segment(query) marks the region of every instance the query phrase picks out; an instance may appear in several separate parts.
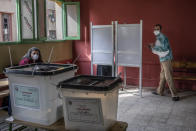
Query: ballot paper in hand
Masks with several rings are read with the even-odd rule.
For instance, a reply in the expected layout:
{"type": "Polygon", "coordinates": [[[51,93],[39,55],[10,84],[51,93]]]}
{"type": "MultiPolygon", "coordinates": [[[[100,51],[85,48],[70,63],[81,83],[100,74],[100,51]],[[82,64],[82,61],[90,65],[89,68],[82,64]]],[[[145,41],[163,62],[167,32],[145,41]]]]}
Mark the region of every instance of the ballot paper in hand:
{"type": "Polygon", "coordinates": [[[165,57],[169,52],[169,50],[163,52],[155,51],[157,50],[152,50],[152,54],[153,53],[159,56],[160,57],[165,57]]]}

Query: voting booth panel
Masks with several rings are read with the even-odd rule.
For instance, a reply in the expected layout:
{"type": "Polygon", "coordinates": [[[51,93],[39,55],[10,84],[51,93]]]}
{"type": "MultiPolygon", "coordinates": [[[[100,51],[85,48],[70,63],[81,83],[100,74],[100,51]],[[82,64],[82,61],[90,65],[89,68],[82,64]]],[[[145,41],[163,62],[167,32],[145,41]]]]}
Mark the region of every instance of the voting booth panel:
{"type": "Polygon", "coordinates": [[[93,64],[105,65],[109,65],[112,66],[112,74],[114,77],[114,45],[113,38],[114,40],[113,33],[113,25],[105,25],[93,26],[91,22],[91,75],[93,75],[93,64]]]}
{"type": "Polygon", "coordinates": [[[139,90],[141,98],[142,96],[142,21],[141,19],[140,24],[118,24],[118,22],[115,22],[115,35],[116,33],[115,40],[115,58],[116,76],[118,73],[118,66],[123,66],[124,68],[124,87],[126,87],[126,67],[138,67],[139,69],[139,90]]]}
{"type": "Polygon", "coordinates": [[[141,50],[140,37],[140,25],[138,24],[119,24],[117,30],[117,44],[116,48],[117,54],[117,58],[116,58],[118,66],[124,66],[139,67],[141,64],[140,57],[141,59],[141,53],[140,48],[141,50]]]}

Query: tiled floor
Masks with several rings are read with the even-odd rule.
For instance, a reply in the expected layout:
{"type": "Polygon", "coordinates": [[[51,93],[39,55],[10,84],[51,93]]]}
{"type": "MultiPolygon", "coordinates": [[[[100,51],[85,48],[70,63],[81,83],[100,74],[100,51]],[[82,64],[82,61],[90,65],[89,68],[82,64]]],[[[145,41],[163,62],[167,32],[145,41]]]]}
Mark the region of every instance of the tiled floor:
{"type": "Polygon", "coordinates": [[[125,121],[128,123],[128,127],[127,131],[196,131],[196,92],[181,92],[179,95],[181,96],[181,100],[176,102],[172,101],[170,96],[168,95],[164,96],[160,96],[154,95],[149,91],[144,91],[143,94],[143,98],[140,98],[140,96],[138,96],[137,90],[132,89],[129,90],[125,90],[120,92],[119,98],[118,115],[118,120],[125,121]]]}
{"type": "MultiPolygon", "coordinates": [[[[196,131],[196,92],[184,92],[180,93],[181,99],[181,100],[176,102],[172,101],[170,96],[169,95],[163,96],[157,96],[150,93],[152,92],[148,90],[143,92],[143,98],[141,98],[138,94],[138,90],[130,89],[128,90],[120,91],[119,99],[118,114],[118,120],[127,122],[128,123],[128,127],[127,131],[196,131]]],[[[5,123],[0,122],[0,127],[4,126],[8,127],[9,126],[5,123]]],[[[33,129],[32,128],[28,128],[23,131],[33,131],[33,129]]],[[[0,121],[4,119],[1,114],[1,116],[0,121]]],[[[4,127],[5,131],[9,128],[5,129],[4,127]]],[[[38,131],[42,131],[44,130],[40,130],[38,131]]]]}

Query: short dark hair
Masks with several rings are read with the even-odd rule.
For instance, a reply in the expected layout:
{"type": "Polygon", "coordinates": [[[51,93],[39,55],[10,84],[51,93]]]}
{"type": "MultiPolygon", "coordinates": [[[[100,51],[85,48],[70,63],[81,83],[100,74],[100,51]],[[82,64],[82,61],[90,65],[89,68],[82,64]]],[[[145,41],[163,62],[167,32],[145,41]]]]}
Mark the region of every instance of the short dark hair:
{"type": "Polygon", "coordinates": [[[160,28],[161,31],[162,29],[162,25],[161,24],[157,24],[154,26],[159,26],[160,28]]]}

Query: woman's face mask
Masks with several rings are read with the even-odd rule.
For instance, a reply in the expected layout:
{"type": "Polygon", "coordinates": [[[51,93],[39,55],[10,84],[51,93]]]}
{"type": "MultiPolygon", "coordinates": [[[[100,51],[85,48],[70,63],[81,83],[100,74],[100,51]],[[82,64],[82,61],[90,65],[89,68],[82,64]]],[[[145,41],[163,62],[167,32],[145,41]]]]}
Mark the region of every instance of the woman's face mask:
{"type": "Polygon", "coordinates": [[[34,55],[33,55],[32,59],[35,60],[36,60],[40,57],[36,54],[34,55]]]}
{"type": "Polygon", "coordinates": [[[31,56],[32,59],[34,60],[38,60],[39,56],[39,52],[37,51],[32,51],[31,56]]]}

